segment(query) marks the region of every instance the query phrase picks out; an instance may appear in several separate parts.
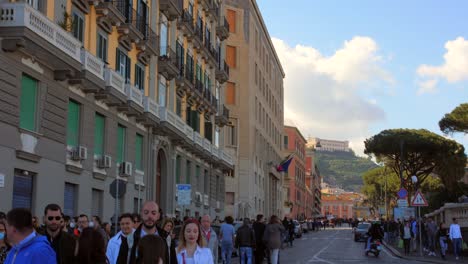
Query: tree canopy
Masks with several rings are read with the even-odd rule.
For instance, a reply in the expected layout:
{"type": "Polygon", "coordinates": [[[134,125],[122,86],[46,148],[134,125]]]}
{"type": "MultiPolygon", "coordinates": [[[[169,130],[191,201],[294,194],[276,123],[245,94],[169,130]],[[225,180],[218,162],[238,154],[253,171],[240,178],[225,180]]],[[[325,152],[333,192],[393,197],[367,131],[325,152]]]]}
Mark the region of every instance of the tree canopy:
{"type": "Polygon", "coordinates": [[[452,112],[445,115],[439,122],[439,126],[442,132],[447,134],[451,133],[458,132],[468,133],[468,103],[464,103],[455,108],[452,112]]]}
{"type": "Polygon", "coordinates": [[[382,161],[398,175],[402,175],[401,184],[411,192],[415,190],[411,180],[411,176],[417,176],[419,185],[423,184],[429,175],[436,173],[440,178],[443,184],[448,188],[458,181],[464,174],[464,169],[466,162],[466,157],[463,146],[455,141],[441,136],[424,129],[389,129],[381,132],[365,141],[365,153],[369,155],[374,155],[378,160],[382,161]]]}

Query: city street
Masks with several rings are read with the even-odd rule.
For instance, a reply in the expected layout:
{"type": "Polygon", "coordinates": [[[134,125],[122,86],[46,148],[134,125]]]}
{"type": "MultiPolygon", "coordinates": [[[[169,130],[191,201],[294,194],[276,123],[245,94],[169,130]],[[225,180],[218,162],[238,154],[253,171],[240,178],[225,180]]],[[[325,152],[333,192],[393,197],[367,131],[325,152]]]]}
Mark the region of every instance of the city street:
{"type": "MultiPolygon", "coordinates": [[[[280,264],[323,263],[331,264],[344,263],[423,263],[421,262],[406,260],[393,256],[385,247],[377,259],[372,255],[364,256],[364,242],[353,242],[353,236],[350,228],[342,228],[328,229],[324,231],[314,232],[310,232],[295,240],[292,248],[287,248],[281,251],[280,256],[280,264]]],[[[238,263],[238,257],[234,263],[238,263]]]]}

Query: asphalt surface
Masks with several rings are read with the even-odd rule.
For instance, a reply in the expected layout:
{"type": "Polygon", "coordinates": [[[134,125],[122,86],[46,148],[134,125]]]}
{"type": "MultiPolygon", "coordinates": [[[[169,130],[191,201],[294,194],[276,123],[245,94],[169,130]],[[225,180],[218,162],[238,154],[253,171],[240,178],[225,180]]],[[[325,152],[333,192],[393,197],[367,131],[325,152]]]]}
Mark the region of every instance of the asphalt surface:
{"type": "MultiPolygon", "coordinates": [[[[364,242],[354,242],[351,228],[338,228],[323,230],[316,232],[309,232],[294,241],[293,247],[287,247],[280,252],[280,264],[292,264],[321,263],[332,264],[345,263],[349,264],[356,263],[419,263],[425,263],[417,261],[402,259],[392,254],[387,248],[383,248],[378,258],[374,257],[373,255],[365,256],[364,251],[364,242]]],[[[233,258],[233,263],[239,263],[239,258],[233,258]]]]}

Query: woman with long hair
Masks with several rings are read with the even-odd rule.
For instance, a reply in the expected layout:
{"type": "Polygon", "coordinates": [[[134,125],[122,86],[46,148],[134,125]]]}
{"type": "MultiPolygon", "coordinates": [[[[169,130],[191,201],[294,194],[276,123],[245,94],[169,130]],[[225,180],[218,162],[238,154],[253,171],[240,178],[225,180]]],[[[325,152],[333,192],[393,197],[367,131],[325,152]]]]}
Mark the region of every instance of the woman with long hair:
{"type": "Polygon", "coordinates": [[[95,230],[94,228],[88,227],[83,230],[80,236],[78,246],[78,251],[76,259],[78,264],[106,264],[108,263],[106,255],[106,251],[104,238],[99,231],[95,230]]]}
{"type": "Polygon", "coordinates": [[[169,218],[166,218],[163,222],[162,229],[168,233],[166,240],[168,251],[170,264],[175,264],[177,263],[175,246],[175,235],[173,234],[173,230],[175,226],[173,220],[169,218]]]}
{"type": "Polygon", "coordinates": [[[140,241],[138,245],[138,253],[137,264],[163,264],[163,259],[166,259],[166,255],[167,253],[164,245],[165,241],[159,236],[153,235],[145,235],[140,241]]]}
{"type": "Polygon", "coordinates": [[[200,223],[195,219],[190,218],[185,221],[181,230],[180,235],[179,244],[177,250],[177,260],[178,264],[214,264],[212,254],[210,248],[204,248],[204,241],[201,234],[200,223]]]}
{"type": "Polygon", "coordinates": [[[263,240],[266,246],[270,252],[270,258],[271,264],[277,264],[279,257],[279,251],[281,247],[282,243],[282,235],[285,231],[285,227],[281,224],[280,220],[276,215],[272,215],[268,224],[265,229],[264,233],[263,240]]]}

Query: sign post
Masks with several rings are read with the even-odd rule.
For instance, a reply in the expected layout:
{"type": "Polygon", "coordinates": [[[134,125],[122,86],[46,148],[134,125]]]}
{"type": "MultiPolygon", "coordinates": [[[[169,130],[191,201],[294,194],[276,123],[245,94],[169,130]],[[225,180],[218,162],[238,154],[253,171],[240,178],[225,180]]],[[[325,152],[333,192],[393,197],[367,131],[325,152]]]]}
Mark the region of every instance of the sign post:
{"type": "Polygon", "coordinates": [[[411,202],[411,205],[417,207],[418,207],[419,229],[418,228],[420,247],[420,256],[423,256],[422,251],[422,243],[421,222],[420,207],[424,206],[428,206],[427,200],[425,198],[422,193],[418,190],[414,196],[411,202]]]}
{"type": "Polygon", "coordinates": [[[177,191],[177,204],[181,206],[183,211],[182,214],[183,216],[185,213],[185,206],[191,204],[191,185],[189,184],[178,184],[176,185],[177,191]]]}

